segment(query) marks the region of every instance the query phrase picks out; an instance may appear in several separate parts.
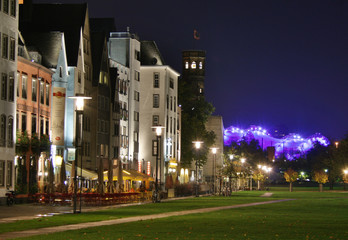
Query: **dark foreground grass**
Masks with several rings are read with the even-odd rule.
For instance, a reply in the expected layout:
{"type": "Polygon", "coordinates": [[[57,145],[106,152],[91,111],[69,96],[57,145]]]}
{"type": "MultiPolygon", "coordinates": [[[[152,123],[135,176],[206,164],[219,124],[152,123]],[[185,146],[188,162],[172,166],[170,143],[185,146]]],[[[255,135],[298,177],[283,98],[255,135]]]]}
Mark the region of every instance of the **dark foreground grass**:
{"type": "MultiPolygon", "coordinates": [[[[295,198],[298,200],[285,202],[226,210],[202,214],[196,214],[130,223],[111,226],[106,226],[65,232],[33,237],[26,239],[48,239],[52,240],[57,239],[253,239],[257,240],[280,239],[348,239],[348,193],[339,193],[297,192],[293,193],[283,192],[276,192],[272,198],[295,198]]],[[[247,195],[247,198],[251,197],[253,193],[245,192],[239,195],[247,195]]]]}
{"type": "Polygon", "coordinates": [[[23,221],[18,221],[10,223],[4,223],[0,224],[0,233],[33,229],[37,229],[47,227],[88,222],[107,220],[127,217],[147,215],[168,212],[179,211],[202,208],[232,205],[247,203],[264,201],[268,199],[258,197],[264,192],[255,192],[235,193],[234,192],[232,197],[209,197],[191,198],[165,202],[154,204],[137,205],[133,206],[109,209],[101,211],[85,212],[81,214],[68,214],[23,221]]]}

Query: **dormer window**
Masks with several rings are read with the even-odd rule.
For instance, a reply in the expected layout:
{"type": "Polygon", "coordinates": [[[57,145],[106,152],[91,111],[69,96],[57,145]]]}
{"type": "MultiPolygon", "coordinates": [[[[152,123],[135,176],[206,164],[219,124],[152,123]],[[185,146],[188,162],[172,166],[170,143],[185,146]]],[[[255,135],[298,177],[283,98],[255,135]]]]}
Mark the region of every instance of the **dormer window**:
{"type": "Polygon", "coordinates": [[[196,69],[196,62],[194,60],[191,64],[191,68],[194,69],[196,69]]]}

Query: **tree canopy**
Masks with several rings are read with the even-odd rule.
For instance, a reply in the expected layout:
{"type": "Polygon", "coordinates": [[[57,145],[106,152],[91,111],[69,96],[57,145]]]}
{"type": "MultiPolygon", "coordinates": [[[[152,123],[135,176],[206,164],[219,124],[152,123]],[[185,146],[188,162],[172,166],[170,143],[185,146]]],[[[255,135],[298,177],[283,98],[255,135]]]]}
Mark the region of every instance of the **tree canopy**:
{"type": "Polygon", "coordinates": [[[189,167],[193,160],[199,160],[197,163],[199,167],[203,166],[207,160],[207,155],[210,147],[214,144],[215,140],[215,134],[211,131],[207,131],[205,125],[209,117],[214,111],[213,105],[205,100],[204,96],[197,97],[191,87],[184,81],[179,81],[179,103],[181,107],[181,163],[183,167],[189,167]],[[203,143],[200,150],[197,152],[193,145],[193,141],[202,141],[203,143]]]}

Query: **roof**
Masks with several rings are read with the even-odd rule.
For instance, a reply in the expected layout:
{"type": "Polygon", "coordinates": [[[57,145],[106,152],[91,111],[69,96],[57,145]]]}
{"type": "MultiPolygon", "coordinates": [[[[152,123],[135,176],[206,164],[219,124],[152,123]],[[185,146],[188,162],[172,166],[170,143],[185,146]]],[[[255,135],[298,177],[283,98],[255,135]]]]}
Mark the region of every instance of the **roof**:
{"type": "Polygon", "coordinates": [[[99,32],[92,32],[91,35],[91,44],[93,64],[93,85],[98,85],[100,71],[101,69],[102,60],[103,52],[105,41],[106,36],[103,33],[99,32]]]}
{"type": "Polygon", "coordinates": [[[145,65],[143,66],[150,65],[165,65],[164,59],[163,59],[161,54],[155,42],[153,41],[141,41],[141,65],[145,65]]]}
{"type": "Polygon", "coordinates": [[[59,54],[62,46],[62,33],[60,32],[35,33],[27,32],[26,32],[23,37],[25,42],[25,45],[29,48],[27,49],[31,49],[35,48],[42,56],[42,65],[48,68],[56,68],[56,67],[58,63],[59,54]]]}
{"type": "MultiPolygon", "coordinates": [[[[28,32],[39,33],[56,31],[65,33],[65,41],[67,54],[68,66],[76,66],[77,64],[79,46],[80,36],[80,29],[84,27],[87,10],[87,3],[82,4],[32,4],[30,17],[26,18],[20,19],[19,28],[22,33],[28,32]]],[[[24,4],[19,6],[22,13],[27,6],[24,4]]]]}

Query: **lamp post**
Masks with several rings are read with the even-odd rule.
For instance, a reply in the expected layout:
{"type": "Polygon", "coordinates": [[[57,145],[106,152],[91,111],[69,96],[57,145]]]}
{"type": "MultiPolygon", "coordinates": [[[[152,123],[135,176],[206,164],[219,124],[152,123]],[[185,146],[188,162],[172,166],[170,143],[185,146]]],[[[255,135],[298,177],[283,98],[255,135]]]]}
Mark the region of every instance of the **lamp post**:
{"type": "Polygon", "coordinates": [[[202,143],[204,142],[200,141],[193,141],[193,142],[195,145],[195,147],[197,151],[197,158],[195,162],[196,172],[196,181],[195,192],[195,196],[198,197],[198,159],[199,155],[198,157],[198,152],[200,148],[202,143]]]}
{"type": "MultiPolygon", "coordinates": [[[[158,126],[153,126],[152,128],[156,130],[156,140],[157,144],[156,155],[156,162],[155,167],[156,165],[155,185],[155,193],[153,197],[153,202],[158,203],[156,202],[160,202],[160,198],[158,198],[158,161],[161,161],[161,152],[160,145],[161,141],[162,129],[166,127],[158,126]]],[[[161,172],[161,169],[160,170],[161,172]]]]}
{"type": "Polygon", "coordinates": [[[215,181],[216,165],[216,157],[217,149],[219,148],[214,147],[212,148],[211,148],[213,155],[213,178],[212,183],[213,193],[215,196],[215,185],[216,179],[215,181]]]}
{"type": "MultiPolygon", "coordinates": [[[[76,121],[75,140],[75,167],[74,171],[75,171],[74,183],[73,204],[73,213],[75,214],[80,212],[81,212],[81,195],[80,198],[80,211],[78,212],[77,209],[77,168],[78,152],[78,148],[81,147],[82,143],[83,120],[84,100],[93,99],[90,97],[85,96],[78,94],[75,96],[68,97],[76,102],[75,103],[76,121]]],[[[81,169],[81,178],[82,176],[82,155],[81,157],[81,161],[80,165],[81,169]]],[[[80,192],[81,194],[81,189],[80,192]]]]}

